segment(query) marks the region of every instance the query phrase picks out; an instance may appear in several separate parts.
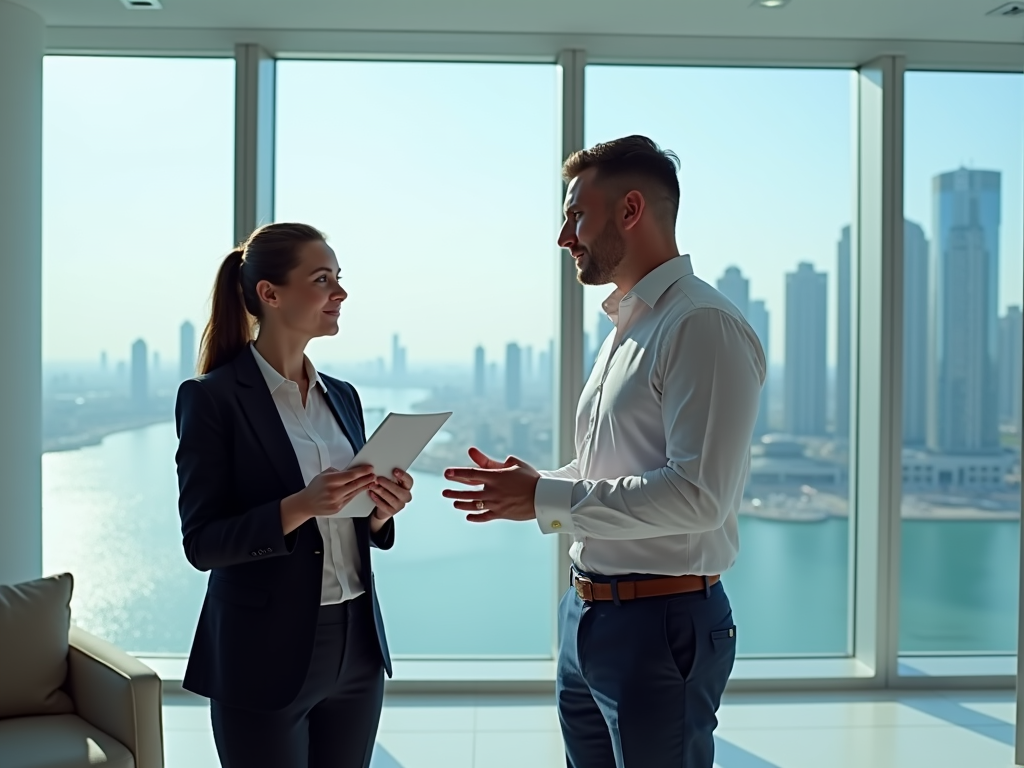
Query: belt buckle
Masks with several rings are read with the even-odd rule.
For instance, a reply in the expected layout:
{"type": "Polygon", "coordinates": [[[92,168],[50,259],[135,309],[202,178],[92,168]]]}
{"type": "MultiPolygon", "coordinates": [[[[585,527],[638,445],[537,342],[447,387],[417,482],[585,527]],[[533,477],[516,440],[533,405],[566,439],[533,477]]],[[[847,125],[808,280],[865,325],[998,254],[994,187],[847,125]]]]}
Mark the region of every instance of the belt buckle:
{"type": "Polygon", "coordinates": [[[578,574],[574,574],[573,585],[577,595],[582,600],[586,602],[591,602],[593,598],[593,593],[592,588],[593,582],[589,579],[578,574]]]}

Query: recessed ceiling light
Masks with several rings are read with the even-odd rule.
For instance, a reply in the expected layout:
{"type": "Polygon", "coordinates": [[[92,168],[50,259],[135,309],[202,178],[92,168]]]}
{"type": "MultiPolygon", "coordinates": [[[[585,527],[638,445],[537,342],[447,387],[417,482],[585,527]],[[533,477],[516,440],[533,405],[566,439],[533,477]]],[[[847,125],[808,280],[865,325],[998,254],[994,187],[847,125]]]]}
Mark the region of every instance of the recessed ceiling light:
{"type": "Polygon", "coordinates": [[[992,10],[986,15],[1010,17],[1024,16],[1024,2],[1010,2],[992,10]]]}
{"type": "Polygon", "coordinates": [[[129,10],[159,10],[163,8],[160,0],[121,0],[122,4],[129,10]]]}
{"type": "Polygon", "coordinates": [[[787,5],[790,0],[755,0],[754,5],[766,8],[778,8],[787,5]]]}

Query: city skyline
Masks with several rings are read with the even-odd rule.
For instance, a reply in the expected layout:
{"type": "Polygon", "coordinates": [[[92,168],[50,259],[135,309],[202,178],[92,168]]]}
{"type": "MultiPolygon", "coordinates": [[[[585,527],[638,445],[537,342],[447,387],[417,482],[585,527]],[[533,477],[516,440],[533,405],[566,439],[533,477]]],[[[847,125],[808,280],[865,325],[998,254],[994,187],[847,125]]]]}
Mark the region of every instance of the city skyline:
{"type": "MultiPolygon", "coordinates": [[[[539,350],[555,332],[557,271],[564,258],[553,245],[558,225],[558,113],[554,107],[553,66],[508,67],[281,62],[276,219],[305,220],[324,229],[339,257],[350,298],[344,309],[340,336],[317,346],[316,360],[347,361],[387,357],[391,332],[401,330],[422,362],[463,362],[478,342],[497,360],[510,336],[539,350]],[[465,214],[452,218],[420,215],[437,211],[429,201],[399,218],[376,202],[389,174],[378,174],[385,147],[404,146],[412,138],[455,156],[499,146],[516,148],[503,158],[497,205],[477,205],[475,191],[494,186],[479,164],[457,164],[441,173],[423,152],[408,157],[412,199],[464,199],[465,214]],[[393,89],[422,91],[414,107],[460,130],[447,140],[439,129],[399,128],[374,111],[371,95],[393,89]],[[332,93],[319,125],[299,126],[303,100],[319,89],[332,93]],[[492,123],[508,114],[517,116],[496,136],[492,123]],[[348,142],[367,148],[356,157],[337,148],[348,142]],[[500,84],[506,104],[489,96],[491,83],[500,84]],[[344,142],[330,128],[344,125],[344,142]],[[446,300],[457,285],[459,301],[446,300]]],[[[50,362],[92,362],[104,348],[119,357],[138,335],[167,362],[175,356],[177,329],[166,319],[186,319],[202,329],[216,268],[233,243],[233,63],[229,60],[110,60],[55,56],[44,61],[44,359],[50,362]],[[123,227],[99,249],[75,233],[88,232],[113,208],[123,211],[123,227]],[[105,298],[90,304],[88,324],[71,319],[86,294],[105,298]],[[88,196],[68,179],[94,179],[88,196]],[[125,197],[123,189],[147,189],[146,196],[125,197]],[[187,203],[172,225],[166,215],[187,203]],[[148,243],[147,258],[137,258],[141,242],[148,243]],[[159,286],[160,290],[132,290],[131,285],[159,286]]],[[[731,263],[741,267],[773,311],[769,345],[775,363],[782,361],[784,272],[800,259],[832,272],[836,232],[851,219],[849,72],[593,67],[587,73],[586,138],[589,142],[640,131],[681,154],[683,192],[678,231],[679,246],[692,254],[697,274],[712,283],[731,263]],[[770,151],[746,139],[753,114],[775,126],[770,151]],[[719,105],[707,119],[689,119],[706,102],[719,105]],[[679,96],[653,110],[655,93],[679,96]]],[[[929,238],[930,178],[963,163],[1004,173],[1002,272],[1015,276],[1021,272],[1022,142],[1014,127],[1022,118],[1018,75],[909,72],[907,78],[906,218],[922,223],[929,238]]],[[[1000,284],[1000,308],[1021,303],[1019,279],[1000,284]]],[[[834,331],[830,331],[830,360],[834,360],[834,331]]]]}

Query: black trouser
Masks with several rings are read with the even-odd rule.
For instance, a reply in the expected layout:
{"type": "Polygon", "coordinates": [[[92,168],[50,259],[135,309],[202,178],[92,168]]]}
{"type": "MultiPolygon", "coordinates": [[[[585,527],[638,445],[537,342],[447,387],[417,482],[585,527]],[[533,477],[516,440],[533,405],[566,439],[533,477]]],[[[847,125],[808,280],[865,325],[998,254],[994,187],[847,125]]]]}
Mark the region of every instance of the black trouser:
{"type": "Polygon", "coordinates": [[[383,700],[383,666],[368,593],[352,601],[320,608],[314,649],[307,677],[295,701],[284,709],[270,712],[256,712],[211,701],[211,716],[215,740],[222,767],[230,768],[369,768],[383,700]]]}
{"type": "Polygon", "coordinates": [[[712,768],[717,709],[734,662],[737,638],[728,599],[720,582],[707,590],[673,596],[585,604],[571,588],[562,598],[559,617],[560,645],[556,687],[557,703],[569,768],[712,768]]]}

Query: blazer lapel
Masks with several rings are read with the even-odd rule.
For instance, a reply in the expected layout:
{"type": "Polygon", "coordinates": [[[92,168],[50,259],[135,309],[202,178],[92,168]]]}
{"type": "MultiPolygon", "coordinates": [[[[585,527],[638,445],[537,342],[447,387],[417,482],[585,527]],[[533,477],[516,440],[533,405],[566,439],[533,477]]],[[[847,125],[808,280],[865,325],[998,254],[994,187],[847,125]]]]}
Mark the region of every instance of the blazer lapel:
{"type": "Polygon", "coordinates": [[[248,348],[237,357],[234,363],[239,385],[237,395],[244,413],[265,452],[266,452],[289,494],[298,492],[305,487],[305,482],[296,456],[272,396],[252,353],[248,348]]]}
{"type": "Polygon", "coordinates": [[[363,435],[355,409],[355,402],[349,402],[333,386],[324,381],[328,405],[339,425],[352,446],[354,454],[358,452],[364,445],[363,435]]]}

